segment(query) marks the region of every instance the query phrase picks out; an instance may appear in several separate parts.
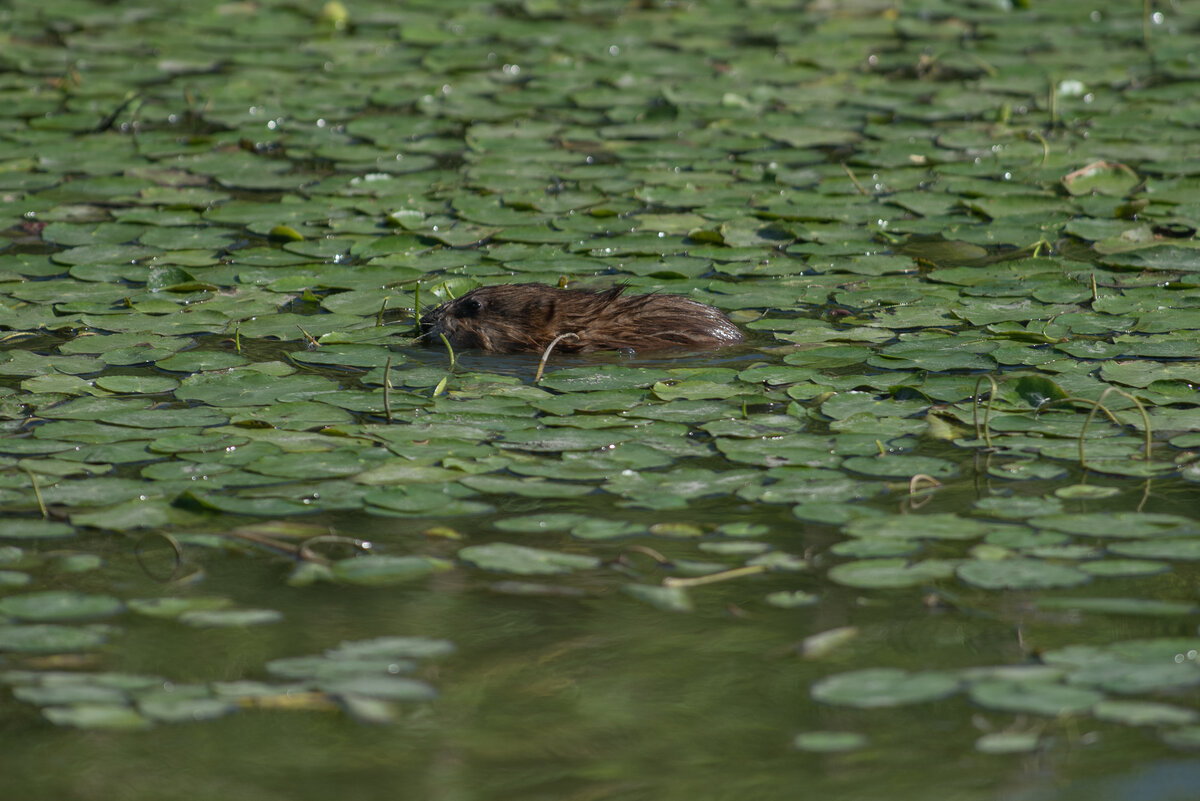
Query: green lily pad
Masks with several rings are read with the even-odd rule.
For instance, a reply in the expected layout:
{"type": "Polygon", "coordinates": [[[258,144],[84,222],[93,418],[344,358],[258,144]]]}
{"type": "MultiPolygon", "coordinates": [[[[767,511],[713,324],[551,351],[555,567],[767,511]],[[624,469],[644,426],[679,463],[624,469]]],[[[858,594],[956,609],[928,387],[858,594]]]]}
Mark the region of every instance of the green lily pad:
{"type": "Polygon", "coordinates": [[[43,622],[48,621],[83,620],[109,617],[124,611],[124,604],[114,597],[69,591],[43,591],[0,599],[0,613],[22,620],[43,622]]]}
{"type": "Polygon", "coordinates": [[[664,611],[687,613],[694,611],[694,604],[686,590],[681,587],[669,587],[640,584],[625,584],[623,590],[626,594],[638,600],[664,611]]]}
{"type": "Polygon", "coordinates": [[[1079,569],[1093,576],[1127,577],[1146,576],[1160,574],[1171,570],[1169,563],[1160,561],[1136,559],[1121,559],[1107,558],[1102,560],[1080,564],[1079,569]]]}
{"type": "Polygon", "coordinates": [[[1035,714],[1057,717],[1084,713],[1104,699],[1104,695],[1097,691],[1058,684],[1030,681],[1003,681],[994,680],[974,683],[968,687],[968,697],[980,706],[997,711],[1035,714]]]}
{"type": "Polygon", "coordinates": [[[269,609],[234,609],[219,608],[215,609],[194,609],[180,613],[177,618],[181,623],[200,628],[237,628],[273,624],[283,619],[282,613],[269,609]]]}
{"type": "Polygon", "coordinates": [[[181,723],[214,719],[237,712],[240,707],[235,701],[229,699],[176,697],[163,693],[151,698],[138,699],[137,709],[145,718],[159,722],[181,723]]]}
{"type": "Polygon", "coordinates": [[[441,572],[451,568],[451,563],[441,559],[419,556],[373,556],[344,559],[334,563],[332,569],[334,577],[347,583],[371,586],[383,586],[402,583],[426,577],[436,572],[441,572]]]}
{"type": "Polygon", "coordinates": [[[1106,614],[1167,616],[1200,614],[1200,605],[1184,602],[1134,598],[1083,598],[1074,597],[1041,599],[1036,602],[1037,608],[1051,610],[1065,610],[1106,614]]]}
{"type": "Polygon", "coordinates": [[[1111,554],[1136,559],[1176,561],[1191,561],[1200,560],[1200,538],[1165,538],[1161,539],[1132,542],[1120,542],[1110,543],[1106,548],[1111,554]]]}
{"type": "Polygon", "coordinates": [[[967,584],[985,589],[1033,589],[1077,586],[1090,580],[1090,575],[1072,566],[1025,558],[1013,558],[998,560],[973,560],[961,563],[956,570],[958,577],[967,584]]]}
{"type": "Polygon", "coordinates": [[[1120,700],[1105,700],[1096,704],[1092,709],[1092,713],[1097,719],[1131,725],[1157,726],[1172,725],[1188,725],[1200,720],[1200,713],[1193,709],[1155,702],[1120,700]]]}
{"type": "Polygon", "coordinates": [[[49,624],[19,625],[0,625],[0,652],[35,653],[64,653],[90,650],[103,644],[108,640],[109,632],[102,628],[77,627],[49,624]]]}
{"type": "Polygon", "coordinates": [[[869,741],[866,735],[855,732],[821,731],[813,731],[800,733],[793,738],[792,745],[798,750],[816,753],[839,753],[857,750],[866,746],[869,741]]]}
{"type": "Polygon", "coordinates": [[[941,699],[953,694],[960,688],[960,680],[952,674],[934,671],[910,672],[894,668],[870,668],[836,675],[820,680],[813,685],[811,691],[813,698],[824,703],[862,708],[892,707],[941,699]]]}
{"type": "Polygon", "coordinates": [[[458,551],[458,558],[484,570],[522,575],[549,575],[564,574],[581,569],[593,569],[600,566],[600,560],[594,557],[572,554],[567,554],[541,549],[503,543],[493,543],[487,545],[469,546],[458,551]]]}
{"type": "Polygon", "coordinates": [[[1038,749],[1041,737],[1037,732],[994,732],[980,736],[975,742],[975,749],[981,753],[992,754],[1003,754],[1028,753],[1038,749]]]}
{"type": "Polygon", "coordinates": [[[384,636],[365,640],[341,642],[337,648],[326,652],[327,656],[333,659],[382,659],[409,658],[418,659],[442,657],[456,652],[456,646],[451,641],[443,639],[417,636],[384,636]]]}
{"type": "Polygon", "coordinates": [[[1126,539],[1143,539],[1188,534],[1200,534],[1200,523],[1183,516],[1157,513],[1117,512],[1115,513],[1066,514],[1032,518],[1029,523],[1038,528],[1064,532],[1078,536],[1111,537],[1126,539]]]}
{"type": "Polygon", "coordinates": [[[162,618],[176,618],[185,612],[227,609],[233,606],[233,600],[223,597],[198,597],[184,598],[167,597],[147,599],[132,599],[126,602],[131,611],[151,617],[162,618]]]}
{"type": "Polygon", "coordinates": [[[1102,161],[1098,161],[1074,171],[1064,176],[1061,182],[1064,188],[1072,195],[1098,194],[1103,195],[1124,196],[1134,189],[1140,181],[1139,176],[1129,167],[1121,163],[1102,161]]]}
{"type": "Polygon", "coordinates": [[[276,402],[288,395],[295,400],[336,389],[337,385],[323,377],[299,375],[279,377],[252,371],[235,371],[229,372],[206,372],[190,376],[184,380],[174,394],[180,400],[196,401],[220,407],[261,405],[276,402]]]}
{"type": "Polygon", "coordinates": [[[930,539],[963,540],[980,538],[991,529],[983,522],[947,513],[921,515],[889,516],[885,518],[861,517],[851,521],[842,527],[843,533],[853,537],[880,539],[930,539]]]}
{"type": "Polygon", "coordinates": [[[88,730],[104,730],[123,731],[145,729],[151,727],[151,722],[129,706],[114,704],[75,704],[77,705],[48,707],[43,710],[43,715],[53,724],[88,730]]]}
{"type": "Polygon", "coordinates": [[[381,676],[358,676],[347,678],[320,681],[319,685],[324,691],[336,695],[355,695],[392,701],[417,702],[434,700],[437,696],[437,691],[431,686],[419,680],[401,677],[381,676]]]}
{"type": "Polygon", "coordinates": [[[62,539],[76,536],[76,531],[72,526],[65,523],[44,520],[24,519],[13,519],[9,518],[0,527],[0,538],[7,539],[62,539]]]}
{"type": "Polygon", "coordinates": [[[828,571],[829,578],[839,584],[861,588],[887,588],[917,586],[953,576],[956,563],[952,561],[932,559],[911,563],[904,559],[866,559],[835,566],[828,571]]]}

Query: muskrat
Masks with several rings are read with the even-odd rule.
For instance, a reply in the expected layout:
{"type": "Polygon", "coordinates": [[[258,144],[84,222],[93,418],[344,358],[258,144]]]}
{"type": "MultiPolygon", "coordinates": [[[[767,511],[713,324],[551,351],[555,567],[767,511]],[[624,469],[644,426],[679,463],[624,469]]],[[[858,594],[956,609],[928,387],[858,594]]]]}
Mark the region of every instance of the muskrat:
{"type": "Polygon", "coordinates": [[[743,334],[720,310],[680,295],[664,294],[624,295],[626,285],[598,291],[560,289],[534,282],[480,287],[425,313],[421,319],[422,337],[434,344],[442,334],[454,347],[471,348],[500,353],[542,352],[557,339],[556,351],[582,353],[607,350],[653,351],[669,349],[710,349],[743,342],[743,334]]]}

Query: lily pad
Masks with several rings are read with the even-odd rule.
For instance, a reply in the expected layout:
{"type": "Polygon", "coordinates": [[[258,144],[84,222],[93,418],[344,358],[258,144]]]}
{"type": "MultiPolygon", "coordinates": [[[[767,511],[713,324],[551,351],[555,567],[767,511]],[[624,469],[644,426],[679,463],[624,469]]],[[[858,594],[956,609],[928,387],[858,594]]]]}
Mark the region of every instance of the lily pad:
{"type": "Polygon", "coordinates": [[[831,676],[816,682],[811,689],[812,698],[825,703],[860,708],[890,707],[930,701],[947,697],[960,689],[960,680],[952,674],[934,671],[910,672],[894,668],[869,668],[831,676]]]}
{"type": "Polygon", "coordinates": [[[0,600],[0,613],[22,620],[39,622],[95,619],[113,616],[124,610],[124,604],[114,597],[69,591],[44,591],[23,595],[10,596],[0,600]]]}
{"type": "Polygon", "coordinates": [[[970,560],[959,565],[956,570],[958,577],[967,584],[985,589],[1033,589],[1077,586],[1091,580],[1090,575],[1074,567],[1035,559],[1021,558],[995,560],[970,560]]]}
{"type": "Polygon", "coordinates": [[[333,576],[344,582],[369,586],[381,586],[402,583],[426,577],[434,573],[450,569],[451,564],[445,560],[419,556],[374,556],[350,558],[338,561],[332,567],[333,576]]]}
{"type": "Polygon", "coordinates": [[[1130,168],[1124,164],[1104,161],[1096,161],[1062,177],[1062,185],[1072,195],[1098,194],[1105,195],[1124,196],[1134,189],[1140,181],[1139,176],[1130,168]]]}
{"type": "Polygon", "coordinates": [[[1102,693],[1083,688],[1051,683],[1027,681],[993,681],[974,682],[968,689],[968,697],[980,706],[997,711],[1036,714],[1052,717],[1058,717],[1086,712],[1105,698],[1102,693]]]}
{"type": "Polygon", "coordinates": [[[0,652],[35,653],[63,653],[89,650],[104,644],[108,639],[109,631],[99,628],[77,627],[49,624],[35,624],[22,626],[6,625],[0,626],[0,652]]]}
{"type": "Polygon", "coordinates": [[[917,586],[953,576],[956,566],[954,561],[932,559],[911,563],[904,559],[864,559],[836,566],[830,569],[828,574],[830,579],[842,585],[863,588],[887,588],[917,586]]]}
{"type": "Polygon", "coordinates": [[[282,613],[269,609],[221,609],[195,609],[183,612],[178,615],[178,621],[199,628],[237,628],[273,624],[283,619],[282,613]]]}
{"type": "Polygon", "coordinates": [[[78,705],[48,707],[43,710],[43,715],[53,724],[88,730],[106,730],[123,731],[145,729],[151,727],[151,722],[129,706],[114,704],[76,704],[78,705]]]}
{"type": "Polygon", "coordinates": [[[487,545],[469,546],[458,551],[459,559],[485,570],[522,575],[549,575],[564,574],[581,569],[594,569],[602,564],[598,558],[583,555],[569,554],[505,543],[493,543],[487,545]]]}
{"type": "Polygon", "coordinates": [[[812,731],[799,734],[793,738],[792,745],[798,750],[816,753],[839,753],[857,750],[866,746],[869,741],[866,735],[855,732],[821,731],[812,731]]]}

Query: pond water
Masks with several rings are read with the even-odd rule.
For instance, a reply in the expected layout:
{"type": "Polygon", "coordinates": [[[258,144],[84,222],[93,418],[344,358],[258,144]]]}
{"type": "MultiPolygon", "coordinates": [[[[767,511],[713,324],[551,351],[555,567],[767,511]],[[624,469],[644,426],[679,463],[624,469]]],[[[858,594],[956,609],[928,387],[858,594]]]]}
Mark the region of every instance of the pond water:
{"type": "Polygon", "coordinates": [[[337,2],[125,3],[55,0],[0,11],[0,763],[12,798],[383,799],[875,799],[1191,801],[1200,785],[1200,256],[1199,17],[1183,3],[953,2],[337,2]],[[684,294],[723,309],[748,335],[745,345],[709,353],[552,355],[538,382],[539,357],[450,352],[415,341],[413,312],[484,284],[521,281],[684,294]]]}

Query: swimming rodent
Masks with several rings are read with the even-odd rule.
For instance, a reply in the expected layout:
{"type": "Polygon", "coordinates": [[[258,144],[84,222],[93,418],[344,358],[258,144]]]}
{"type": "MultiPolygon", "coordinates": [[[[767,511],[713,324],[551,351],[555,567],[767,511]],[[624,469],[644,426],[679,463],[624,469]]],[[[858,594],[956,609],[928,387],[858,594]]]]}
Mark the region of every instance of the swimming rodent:
{"type": "Polygon", "coordinates": [[[425,313],[421,319],[422,338],[434,345],[443,334],[453,347],[502,353],[541,352],[557,339],[556,350],[575,354],[616,349],[644,352],[672,349],[711,349],[743,342],[743,334],[721,311],[681,295],[663,294],[626,295],[623,285],[600,291],[561,289],[533,282],[480,287],[425,313]]]}

